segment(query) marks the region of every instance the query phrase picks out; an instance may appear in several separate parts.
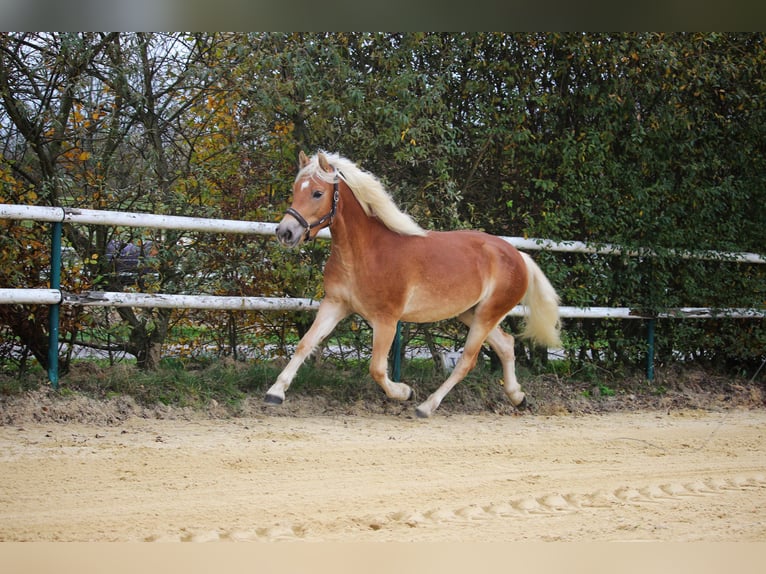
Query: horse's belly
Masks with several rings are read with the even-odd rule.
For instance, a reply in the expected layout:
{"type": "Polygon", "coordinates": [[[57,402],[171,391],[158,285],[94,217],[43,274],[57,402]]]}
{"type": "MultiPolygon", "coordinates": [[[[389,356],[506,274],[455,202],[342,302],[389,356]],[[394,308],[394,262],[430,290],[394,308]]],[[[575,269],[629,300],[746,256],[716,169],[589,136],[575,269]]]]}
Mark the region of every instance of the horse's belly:
{"type": "Polygon", "coordinates": [[[467,308],[446,310],[444,308],[434,309],[427,309],[422,308],[405,313],[402,317],[401,320],[405,322],[420,323],[427,323],[436,322],[455,317],[467,309],[467,308]]]}
{"type": "Polygon", "coordinates": [[[402,321],[419,323],[434,322],[454,317],[475,306],[481,297],[479,292],[473,293],[463,288],[458,288],[454,290],[448,290],[443,288],[417,289],[415,293],[412,293],[404,308],[402,316],[402,321]]]}

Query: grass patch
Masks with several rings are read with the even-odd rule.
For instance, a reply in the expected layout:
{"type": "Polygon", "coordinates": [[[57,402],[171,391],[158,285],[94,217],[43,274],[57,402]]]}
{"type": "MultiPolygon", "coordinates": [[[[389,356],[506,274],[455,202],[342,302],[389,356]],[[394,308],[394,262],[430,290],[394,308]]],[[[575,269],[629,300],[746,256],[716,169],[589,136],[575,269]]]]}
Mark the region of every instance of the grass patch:
{"type": "MultiPolygon", "coordinates": [[[[76,361],[67,375],[62,377],[57,395],[62,398],[78,396],[101,400],[129,397],[144,407],[167,406],[205,411],[211,407],[222,408],[230,415],[253,412],[253,404],[261,405],[263,397],[285,364],[281,361],[236,361],[229,359],[198,361],[167,359],[155,372],[145,372],[126,362],[111,366],[92,361],[76,361]]],[[[620,409],[661,408],[684,405],[704,408],[713,403],[764,405],[762,383],[712,375],[702,371],[658,370],[656,381],[649,383],[639,372],[630,377],[605,371],[572,373],[558,365],[544,373],[535,373],[522,366],[517,367],[517,377],[537,413],[546,414],[601,412],[620,409]]],[[[402,367],[402,379],[416,391],[414,401],[402,404],[389,400],[369,375],[366,361],[306,363],[299,371],[288,392],[288,403],[300,403],[301,397],[310,399],[303,404],[316,405],[317,412],[410,412],[415,405],[424,400],[443,382],[444,375],[435,367],[432,360],[406,360],[402,367]]],[[[447,395],[440,408],[442,412],[492,412],[510,414],[517,412],[503,393],[501,372],[492,370],[487,363],[481,363],[447,395]]],[[[43,372],[30,370],[27,375],[14,377],[0,374],[0,398],[26,395],[50,387],[43,372]]]]}
{"type": "Polygon", "coordinates": [[[244,398],[248,392],[254,390],[263,376],[253,365],[238,364],[232,361],[216,361],[201,369],[189,368],[177,361],[163,361],[161,367],[151,372],[141,371],[130,365],[119,365],[107,368],[102,368],[79,364],[60,383],[61,390],[69,389],[97,398],[108,398],[120,395],[129,395],[142,405],[160,404],[178,407],[202,408],[214,401],[220,404],[234,406],[244,398]]]}
{"type": "MultiPolygon", "coordinates": [[[[214,402],[235,409],[246,397],[262,397],[281,371],[282,365],[272,361],[243,362],[226,359],[211,361],[204,364],[171,359],[162,361],[160,368],[151,372],[141,371],[129,364],[121,364],[108,367],[85,361],[76,363],[69,374],[60,381],[59,392],[63,394],[77,392],[93,398],[106,399],[126,394],[142,405],[160,404],[177,407],[203,408],[214,402]]],[[[340,400],[354,400],[369,377],[358,368],[341,368],[330,365],[317,366],[308,362],[300,370],[289,390],[292,395],[324,395],[340,400]]],[[[44,383],[39,377],[34,381],[7,381],[6,394],[19,393],[44,383]]]]}

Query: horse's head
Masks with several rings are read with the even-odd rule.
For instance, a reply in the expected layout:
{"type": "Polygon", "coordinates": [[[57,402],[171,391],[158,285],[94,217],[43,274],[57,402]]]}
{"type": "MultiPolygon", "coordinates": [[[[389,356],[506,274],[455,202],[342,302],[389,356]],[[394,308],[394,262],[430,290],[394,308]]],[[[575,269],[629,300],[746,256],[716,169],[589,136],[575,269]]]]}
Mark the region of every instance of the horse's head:
{"type": "Polygon", "coordinates": [[[330,225],[335,215],[338,199],[338,175],[323,153],[319,152],[314,159],[309,159],[302,150],[299,155],[299,164],[300,170],[293,187],[293,201],[276,230],[277,239],[283,244],[292,247],[298,246],[301,242],[315,237],[319,230],[330,225]]]}

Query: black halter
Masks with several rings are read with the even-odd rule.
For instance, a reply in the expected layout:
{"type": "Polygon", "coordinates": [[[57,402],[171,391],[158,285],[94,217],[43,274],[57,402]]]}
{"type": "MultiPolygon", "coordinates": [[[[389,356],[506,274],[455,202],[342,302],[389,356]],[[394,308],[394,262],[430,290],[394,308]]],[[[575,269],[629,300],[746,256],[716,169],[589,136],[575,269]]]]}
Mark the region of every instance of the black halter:
{"type": "Polygon", "coordinates": [[[336,214],[337,206],[339,199],[339,179],[337,173],[333,183],[333,195],[332,199],[331,210],[314,223],[309,224],[303,216],[298,211],[291,207],[286,210],[286,214],[288,214],[295,218],[298,222],[305,230],[303,239],[307,242],[310,238],[310,234],[311,230],[320,227],[330,226],[336,214]]]}

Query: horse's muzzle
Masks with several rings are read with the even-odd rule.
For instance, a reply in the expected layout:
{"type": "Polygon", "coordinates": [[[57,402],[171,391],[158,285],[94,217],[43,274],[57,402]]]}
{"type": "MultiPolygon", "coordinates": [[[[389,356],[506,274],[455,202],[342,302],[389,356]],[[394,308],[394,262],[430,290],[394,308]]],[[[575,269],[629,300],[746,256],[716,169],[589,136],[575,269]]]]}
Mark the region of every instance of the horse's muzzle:
{"type": "Polygon", "coordinates": [[[284,217],[276,229],[276,236],[280,243],[289,247],[296,247],[302,240],[306,230],[292,217],[284,217]]]}

